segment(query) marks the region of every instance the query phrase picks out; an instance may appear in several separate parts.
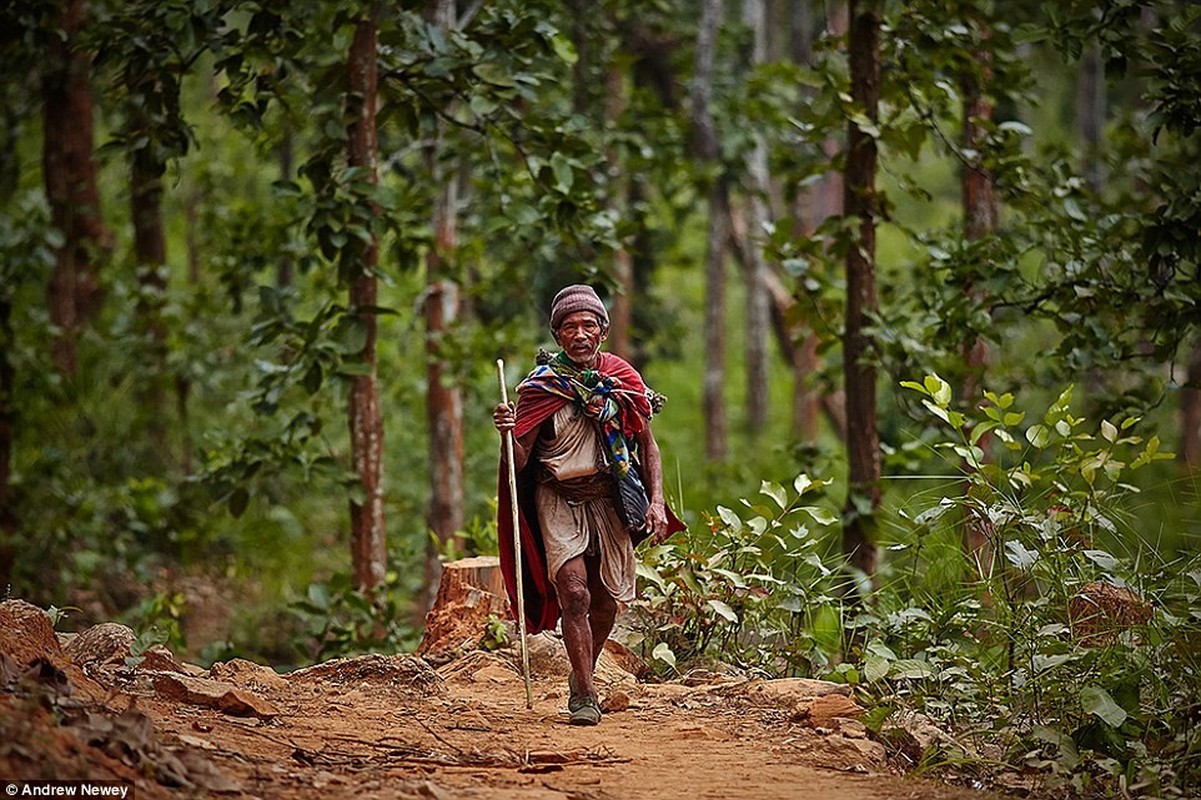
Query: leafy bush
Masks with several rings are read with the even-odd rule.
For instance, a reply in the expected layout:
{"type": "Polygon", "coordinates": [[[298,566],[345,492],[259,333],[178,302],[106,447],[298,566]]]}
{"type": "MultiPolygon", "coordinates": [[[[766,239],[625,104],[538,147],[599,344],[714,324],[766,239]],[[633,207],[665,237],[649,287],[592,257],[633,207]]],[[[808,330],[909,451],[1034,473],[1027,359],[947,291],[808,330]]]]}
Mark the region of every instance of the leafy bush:
{"type": "Polygon", "coordinates": [[[709,654],[742,666],[774,674],[813,670],[825,666],[839,643],[820,636],[820,628],[806,623],[836,605],[834,572],[825,565],[818,533],[836,523],[837,515],[813,498],[825,484],[801,473],[793,482],[791,494],[778,483],[764,481],[759,492],[774,504],[743,502],[743,514],[722,506],[707,521],[708,533],[669,541],[649,552],[637,572],[645,581],[644,597],[634,607],[643,648],[658,662],[669,667],[701,661],[709,654]]]}
{"type": "Polygon", "coordinates": [[[389,571],[387,584],[377,587],[373,596],[354,588],[350,574],[337,574],[327,582],[316,582],[309,585],[305,599],[292,603],[291,607],[301,620],[303,631],[295,642],[298,649],[309,662],[318,662],[331,658],[367,652],[394,653],[413,649],[416,644],[415,632],[407,617],[408,604],[400,599],[397,574],[389,571]]]}
{"type": "Polygon", "coordinates": [[[746,514],[719,507],[706,534],[656,548],[640,567],[646,598],[636,609],[643,646],[658,664],[680,671],[715,660],[778,675],[800,672],[854,684],[877,733],[889,728],[888,717],[898,710],[920,711],[955,732],[962,749],[935,746],[921,757],[923,765],[989,769],[1002,765],[1034,777],[1047,790],[1182,797],[1201,779],[1198,685],[1201,680],[1201,558],[1164,560],[1131,533],[1132,473],[1164,458],[1158,438],[1135,435],[1136,417],[1116,418],[1093,426],[1071,413],[1071,388],[1061,393],[1036,422],[1027,425],[1013,395],[985,392],[978,408],[960,411],[946,382],[934,375],[906,384],[937,423],[923,434],[924,446],[956,466],[958,472],[935,501],[915,510],[898,509],[890,521],[886,560],[858,604],[843,602],[853,584],[835,547],[838,519],[822,505],[803,505],[822,482],[799,476],[792,496],[767,481],[760,490],[776,507],[744,503],[746,514]]]}

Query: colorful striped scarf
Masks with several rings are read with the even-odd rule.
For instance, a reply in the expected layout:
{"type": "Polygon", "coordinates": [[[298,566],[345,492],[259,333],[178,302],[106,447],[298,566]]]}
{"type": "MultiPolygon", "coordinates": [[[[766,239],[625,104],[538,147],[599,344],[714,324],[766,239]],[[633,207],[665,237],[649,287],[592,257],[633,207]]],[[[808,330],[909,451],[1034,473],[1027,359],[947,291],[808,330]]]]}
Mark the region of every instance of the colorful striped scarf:
{"type": "Polygon", "coordinates": [[[562,352],[546,363],[538,366],[516,387],[519,394],[533,390],[563,398],[573,403],[586,415],[597,421],[606,447],[612,461],[614,476],[624,478],[636,453],[637,441],[634,437],[640,430],[652,412],[648,391],[635,371],[627,367],[638,385],[630,386],[617,377],[597,369],[584,369],[575,364],[562,352]]]}

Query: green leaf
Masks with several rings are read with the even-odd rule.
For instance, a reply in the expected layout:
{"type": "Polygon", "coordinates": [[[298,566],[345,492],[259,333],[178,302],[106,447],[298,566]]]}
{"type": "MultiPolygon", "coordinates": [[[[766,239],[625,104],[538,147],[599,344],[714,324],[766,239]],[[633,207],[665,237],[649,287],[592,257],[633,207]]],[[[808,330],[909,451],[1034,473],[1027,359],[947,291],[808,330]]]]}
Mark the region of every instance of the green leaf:
{"type": "Polygon", "coordinates": [[[809,488],[823,485],[824,481],[813,482],[806,473],[800,473],[794,480],[793,486],[799,497],[804,494],[809,488]]]}
{"type": "Polygon", "coordinates": [[[785,509],[787,505],[785,492],[782,486],[777,483],[763,480],[761,484],[760,493],[769,496],[778,504],[781,509],[785,509]]]}
{"type": "Polygon", "coordinates": [[[1104,439],[1112,443],[1116,441],[1118,434],[1118,429],[1111,423],[1107,420],[1102,420],[1101,425],[1101,434],[1104,439]]]}
{"type": "Polygon", "coordinates": [[[1081,688],[1080,697],[1082,708],[1085,713],[1094,715],[1113,728],[1119,727],[1124,723],[1128,716],[1126,711],[1118,705],[1106,690],[1096,685],[1091,685],[1081,688]]]}
{"type": "Polygon", "coordinates": [[[890,670],[890,663],[886,658],[875,656],[868,658],[864,665],[863,673],[864,679],[868,682],[875,682],[887,676],[890,670]]]}
{"type": "Polygon", "coordinates": [[[802,506],[799,510],[805,512],[815,521],[819,524],[828,526],[836,524],[839,518],[832,512],[824,508],[816,506],[802,506]]]}
{"type": "Polygon", "coordinates": [[[472,71],[475,75],[485,82],[495,86],[508,87],[515,87],[516,83],[511,75],[502,67],[493,63],[481,63],[473,66],[472,71]]]}
{"type": "Polygon", "coordinates": [[[333,336],[333,341],[338,352],[344,355],[352,355],[363,351],[366,346],[368,333],[368,328],[365,320],[356,316],[347,316],[341,320],[333,336]]]}
{"type": "Polygon", "coordinates": [[[917,391],[929,397],[930,393],[922,384],[912,381],[902,381],[900,384],[902,387],[917,391]]]}
{"type": "Polygon", "coordinates": [[[984,420],[973,426],[969,439],[970,445],[976,445],[981,437],[996,427],[999,423],[994,420],[984,420]]]}
{"type": "Polygon", "coordinates": [[[944,407],[948,405],[952,398],[952,391],[951,386],[938,375],[933,373],[924,377],[924,383],[925,387],[935,402],[944,407]]]}
{"type": "Polygon", "coordinates": [[[737,514],[729,508],[719,505],[717,508],[718,515],[725,524],[728,527],[734,532],[740,532],[743,528],[743,522],[737,514]]]}
{"type": "Polygon", "coordinates": [[[571,163],[560,153],[556,152],[551,158],[550,165],[554,174],[557,183],[555,188],[561,193],[565,194],[569,194],[574,182],[574,173],[571,163]]]}
{"type": "Polygon", "coordinates": [[[494,112],[498,108],[497,103],[488,97],[480,95],[476,95],[471,98],[469,106],[472,113],[479,117],[485,117],[494,112]]]}
{"type": "Polygon", "coordinates": [[[549,38],[552,49],[558,57],[568,65],[574,65],[578,60],[578,54],[571,39],[557,32],[549,38]]]}
{"type": "Polygon", "coordinates": [[[1083,551],[1083,554],[1091,561],[1104,570],[1112,572],[1117,567],[1119,562],[1116,557],[1105,550],[1089,549],[1083,551]]]}
{"type": "Polygon", "coordinates": [[[674,653],[668,644],[664,642],[659,642],[652,651],[652,658],[665,662],[674,669],[676,666],[676,658],[674,653]]]}
{"type": "Polygon", "coordinates": [[[1049,428],[1042,424],[1036,424],[1028,428],[1025,435],[1030,444],[1039,449],[1045,448],[1049,444],[1051,432],[1049,428]]]}
{"type": "Polygon", "coordinates": [[[892,677],[900,679],[921,679],[933,677],[936,673],[932,666],[927,662],[916,659],[902,659],[893,663],[890,668],[890,673],[892,677]]]}
{"type": "Polygon", "coordinates": [[[1020,541],[1014,540],[1010,540],[1005,543],[1006,558],[1015,566],[1024,571],[1029,570],[1039,558],[1038,552],[1027,549],[1020,541]]]}
{"type": "Polygon", "coordinates": [[[726,603],[720,600],[714,599],[710,599],[707,604],[719,615],[728,621],[736,624],[738,621],[738,617],[735,611],[726,603]]]}

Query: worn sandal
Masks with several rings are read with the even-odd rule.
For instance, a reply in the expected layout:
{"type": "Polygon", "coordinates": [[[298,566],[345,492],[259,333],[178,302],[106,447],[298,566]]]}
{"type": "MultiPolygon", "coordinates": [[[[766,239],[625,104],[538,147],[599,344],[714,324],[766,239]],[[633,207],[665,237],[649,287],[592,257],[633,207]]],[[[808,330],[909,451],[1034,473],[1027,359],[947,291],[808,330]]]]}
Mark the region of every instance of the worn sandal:
{"type": "Polygon", "coordinates": [[[585,696],[580,699],[578,706],[571,713],[569,722],[573,725],[590,726],[597,725],[601,720],[601,711],[596,698],[585,696]]]}

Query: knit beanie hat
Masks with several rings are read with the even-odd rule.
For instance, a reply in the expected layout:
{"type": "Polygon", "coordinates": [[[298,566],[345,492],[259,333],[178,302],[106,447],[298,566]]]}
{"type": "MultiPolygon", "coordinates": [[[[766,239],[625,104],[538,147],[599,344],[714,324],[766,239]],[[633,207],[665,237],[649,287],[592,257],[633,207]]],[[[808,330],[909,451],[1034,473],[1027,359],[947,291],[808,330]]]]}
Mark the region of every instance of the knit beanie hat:
{"type": "Polygon", "coordinates": [[[567,286],[558,292],[551,305],[550,326],[552,330],[557,330],[564,319],[575,312],[588,311],[595,313],[603,325],[609,325],[608,314],[600,298],[591,286],[580,284],[567,286]]]}

